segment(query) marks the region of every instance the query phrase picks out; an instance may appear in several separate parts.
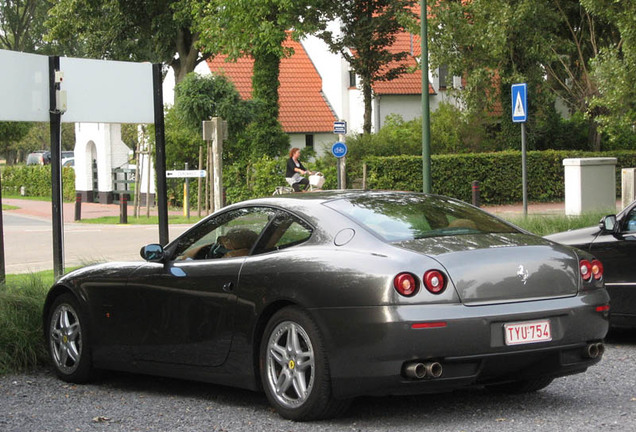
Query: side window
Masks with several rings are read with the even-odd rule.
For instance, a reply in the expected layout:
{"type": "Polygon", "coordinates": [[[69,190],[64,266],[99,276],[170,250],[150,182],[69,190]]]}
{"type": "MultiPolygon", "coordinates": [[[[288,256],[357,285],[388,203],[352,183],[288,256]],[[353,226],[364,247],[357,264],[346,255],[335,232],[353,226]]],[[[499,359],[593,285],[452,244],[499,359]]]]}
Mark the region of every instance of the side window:
{"type": "Polygon", "coordinates": [[[280,239],[276,242],[275,247],[279,249],[288,247],[302,243],[309,239],[312,233],[307,227],[294,220],[284,232],[280,239]]]}
{"type": "Polygon", "coordinates": [[[624,224],[624,228],[625,232],[636,232],[636,207],[635,207],[628,213],[625,219],[624,224]]]}
{"type": "Polygon", "coordinates": [[[260,253],[269,252],[286,248],[301,244],[308,240],[311,236],[313,232],[311,226],[289,213],[281,211],[279,211],[274,219],[269,226],[263,242],[260,242],[258,249],[255,253],[260,253]]]}
{"type": "Polygon", "coordinates": [[[174,254],[175,260],[196,260],[238,257],[248,255],[263,230],[274,217],[274,211],[266,208],[247,208],[225,213],[207,221],[181,238],[174,254]]]}

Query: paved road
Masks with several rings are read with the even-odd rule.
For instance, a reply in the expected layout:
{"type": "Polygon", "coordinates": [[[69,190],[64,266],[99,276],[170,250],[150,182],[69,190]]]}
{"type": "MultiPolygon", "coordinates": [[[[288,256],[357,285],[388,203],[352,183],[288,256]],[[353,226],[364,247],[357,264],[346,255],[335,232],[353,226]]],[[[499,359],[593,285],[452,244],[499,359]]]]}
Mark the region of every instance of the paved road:
{"type": "Polygon", "coordinates": [[[8,432],[63,431],[75,432],[88,431],[282,431],[376,432],[385,431],[407,432],[420,431],[515,431],[524,432],[547,431],[636,431],[636,333],[632,332],[610,338],[604,359],[585,373],[561,378],[544,390],[533,394],[505,396],[478,389],[443,394],[405,397],[358,398],[343,418],[313,423],[295,423],[284,420],[271,410],[263,394],[208,384],[108,372],[98,382],[88,385],[70,385],[56,379],[47,371],[0,377],[0,430],[8,432]]]}
{"type": "MultiPolygon", "coordinates": [[[[102,225],[71,223],[66,223],[64,227],[64,260],[66,268],[97,262],[114,261],[140,260],[139,251],[142,245],[159,242],[158,227],[153,225],[102,225]]],[[[34,272],[53,268],[52,228],[50,220],[32,216],[27,216],[4,211],[3,214],[4,226],[5,264],[7,274],[34,272]]],[[[171,225],[169,229],[170,240],[187,229],[190,225],[171,225]]]]}

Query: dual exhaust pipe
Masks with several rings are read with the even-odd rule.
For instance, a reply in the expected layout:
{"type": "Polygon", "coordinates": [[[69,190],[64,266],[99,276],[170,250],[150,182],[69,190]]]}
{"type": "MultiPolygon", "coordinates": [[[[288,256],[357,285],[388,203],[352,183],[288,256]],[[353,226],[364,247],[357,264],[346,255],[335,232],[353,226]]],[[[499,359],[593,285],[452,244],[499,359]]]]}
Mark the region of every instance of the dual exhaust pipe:
{"type": "MultiPolygon", "coordinates": [[[[435,379],[441,377],[443,373],[443,367],[441,363],[437,362],[420,362],[417,361],[406,363],[404,367],[404,374],[407,378],[419,380],[426,379],[435,379]]],[[[594,359],[601,357],[605,350],[605,345],[601,342],[596,343],[589,343],[584,349],[583,355],[587,358],[594,359]]]]}
{"type": "Polygon", "coordinates": [[[404,374],[407,378],[420,380],[423,379],[433,379],[441,377],[443,373],[443,368],[440,362],[411,362],[405,364],[404,370],[404,374]]]}
{"type": "Polygon", "coordinates": [[[584,355],[586,358],[595,359],[603,355],[605,348],[603,343],[599,342],[600,343],[591,343],[587,345],[584,349],[584,355]]]}

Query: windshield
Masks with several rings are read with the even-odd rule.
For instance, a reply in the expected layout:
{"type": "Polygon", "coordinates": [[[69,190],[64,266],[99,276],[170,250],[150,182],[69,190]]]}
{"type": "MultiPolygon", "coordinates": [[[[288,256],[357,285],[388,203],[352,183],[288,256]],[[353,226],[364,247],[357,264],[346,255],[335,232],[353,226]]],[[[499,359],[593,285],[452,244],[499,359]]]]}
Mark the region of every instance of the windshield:
{"type": "Polygon", "coordinates": [[[496,233],[513,233],[519,231],[512,226],[505,223],[486,213],[460,201],[445,197],[432,195],[395,193],[372,195],[331,201],[325,204],[329,207],[343,214],[367,228],[388,242],[398,242],[430,237],[469,234],[496,233]]]}

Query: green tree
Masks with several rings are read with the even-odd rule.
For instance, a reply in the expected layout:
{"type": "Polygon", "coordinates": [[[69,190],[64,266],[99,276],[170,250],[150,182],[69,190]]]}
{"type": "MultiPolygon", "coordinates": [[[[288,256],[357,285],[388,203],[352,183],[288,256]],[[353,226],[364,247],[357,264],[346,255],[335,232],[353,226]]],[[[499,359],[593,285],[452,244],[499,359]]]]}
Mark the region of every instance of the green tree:
{"type": "Polygon", "coordinates": [[[336,18],[340,24],[340,31],[336,33],[330,30],[322,30],[316,35],[326,42],[332,52],[341,54],[351,66],[352,70],[360,77],[364,102],[364,116],[363,129],[364,133],[371,133],[373,86],[374,82],[392,80],[407,72],[407,67],[401,61],[413,54],[408,51],[396,51],[391,49],[391,45],[395,42],[397,34],[404,31],[417,20],[412,8],[417,2],[413,0],[327,0],[323,2],[324,10],[330,18],[336,18]]]}
{"type": "Polygon", "coordinates": [[[44,51],[45,45],[42,39],[43,31],[43,25],[48,10],[51,6],[52,2],[48,0],[0,0],[0,48],[16,51],[27,52],[31,53],[44,51]]]}
{"type": "Polygon", "coordinates": [[[602,132],[608,136],[611,148],[632,148],[636,147],[636,89],[636,2],[624,0],[581,0],[582,4],[591,15],[612,23],[618,28],[619,37],[614,37],[608,44],[601,48],[599,54],[592,62],[592,72],[599,92],[592,98],[591,106],[602,113],[597,117],[602,132]]]}
{"type": "Polygon", "coordinates": [[[288,148],[290,139],[283,132],[278,121],[279,108],[278,93],[279,85],[280,59],[293,53],[282,45],[288,35],[297,38],[318,28],[319,24],[319,14],[312,0],[261,0],[257,2],[244,0],[211,0],[193,12],[198,19],[197,28],[200,33],[200,44],[215,52],[227,55],[230,61],[243,57],[251,57],[254,61],[252,77],[252,97],[261,107],[254,122],[249,126],[249,134],[253,142],[251,147],[255,156],[269,155],[277,156],[288,148]],[[287,32],[293,28],[294,32],[287,32]]]}
{"type": "Polygon", "coordinates": [[[19,154],[18,150],[19,150],[18,142],[28,133],[31,127],[31,123],[23,122],[0,122],[0,154],[4,156],[8,165],[12,165],[17,161],[19,154]]]}
{"type": "MultiPolygon", "coordinates": [[[[212,117],[220,117],[228,122],[228,138],[224,144],[223,158],[228,162],[248,157],[251,152],[245,144],[245,130],[247,126],[255,117],[255,104],[251,101],[243,101],[232,83],[224,75],[215,75],[201,76],[191,72],[175,88],[175,105],[174,114],[179,117],[180,124],[192,131],[198,137],[197,154],[198,156],[198,147],[201,143],[201,131],[202,121],[207,120],[212,117]]],[[[182,162],[195,162],[193,161],[183,160],[182,162]]]]}
{"type": "Polygon", "coordinates": [[[198,32],[192,30],[192,19],[191,10],[199,0],[192,0],[59,0],[49,12],[50,17],[46,24],[49,29],[46,40],[65,43],[76,40],[78,49],[74,52],[63,52],[68,55],[85,55],[98,58],[133,61],[147,61],[167,64],[174,70],[175,81],[179,82],[201,62],[210,56],[207,50],[200,51],[196,44],[199,37],[198,32]]]}
{"type": "Polygon", "coordinates": [[[540,91],[545,82],[541,61],[546,57],[553,28],[557,21],[553,10],[548,7],[547,2],[532,0],[476,0],[469,2],[445,1],[431,3],[429,25],[431,67],[447,65],[449,74],[463,77],[466,84],[464,89],[459,93],[468,111],[474,113],[503,111],[503,135],[514,142],[518,142],[518,135],[506,119],[510,119],[510,85],[517,82],[528,82],[530,96],[530,122],[536,121],[538,109],[553,102],[553,96],[550,92],[540,91]]]}
{"type": "Polygon", "coordinates": [[[490,112],[503,111],[502,138],[512,143],[518,142],[518,130],[510,121],[510,85],[517,82],[527,82],[529,89],[529,130],[537,131],[537,127],[553,114],[555,97],[560,96],[568,105],[572,113],[584,112],[589,120],[589,147],[597,151],[600,147],[596,119],[600,113],[589,106],[589,100],[599,92],[589,70],[591,61],[598,53],[600,48],[612,43],[615,27],[606,20],[596,20],[585,11],[578,0],[539,1],[535,0],[473,0],[469,2],[446,1],[432,3],[429,24],[431,62],[434,67],[447,63],[450,74],[464,76],[467,87],[460,93],[469,110],[490,112]]]}

